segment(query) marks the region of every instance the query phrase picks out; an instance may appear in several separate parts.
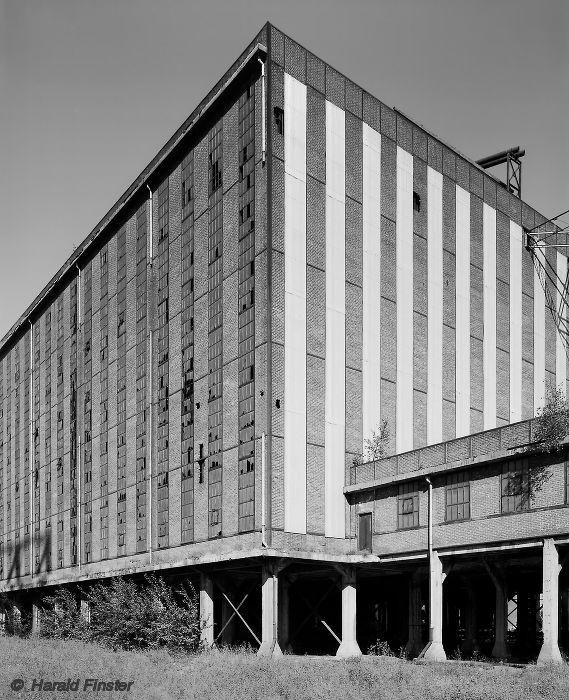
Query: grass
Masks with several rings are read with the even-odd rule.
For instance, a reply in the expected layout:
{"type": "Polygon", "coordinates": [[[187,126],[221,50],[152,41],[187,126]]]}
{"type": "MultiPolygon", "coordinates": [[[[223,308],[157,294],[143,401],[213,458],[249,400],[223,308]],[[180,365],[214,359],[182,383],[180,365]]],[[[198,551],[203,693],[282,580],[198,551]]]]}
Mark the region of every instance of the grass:
{"type": "Polygon", "coordinates": [[[275,661],[257,658],[253,653],[216,651],[188,657],[174,657],[162,652],[113,652],[95,645],[78,642],[0,637],[0,697],[7,700],[14,698],[35,698],[45,700],[53,698],[103,698],[137,700],[177,700],[193,698],[223,700],[289,698],[380,700],[531,700],[535,698],[560,699],[569,697],[569,666],[514,668],[500,665],[490,666],[456,662],[441,664],[417,664],[390,657],[367,657],[354,661],[338,661],[328,658],[286,656],[275,661]],[[81,692],[84,678],[134,680],[131,692],[112,691],[81,692]],[[34,677],[54,680],[81,679],[79,692],[29,691],[34,677]],[[9,684],[16,678],[24,679],[24,691],[12,692],[9,684]]]}

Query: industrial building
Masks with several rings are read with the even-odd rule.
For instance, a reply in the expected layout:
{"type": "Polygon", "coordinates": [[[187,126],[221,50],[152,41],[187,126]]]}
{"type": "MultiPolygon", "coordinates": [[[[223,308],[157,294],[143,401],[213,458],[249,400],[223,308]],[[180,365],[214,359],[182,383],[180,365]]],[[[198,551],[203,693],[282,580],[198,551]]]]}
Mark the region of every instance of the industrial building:
{"type": "Polygon", "coordinates": [[[228,71],[60,269],[0,343],[0,585],[15,607],[33,606],[35,624],[40,624],[42,599],[57,585],[86,586],[94,579],[155,571],[199,585],[207,644],[248,640],[266,654],[286,650],[356,656],[379,638],[431,659],[457,650],[559,662],[559,644],[569,644],[569,524],[567,453],[528,456],[527,447],[548,387],[567,388],[567,353],[553,310],[563,301],[535,264],[539,255],[565,280],[568,258],[554,246],[530,253],[525,236],[548,221],[484,169],[402,113],[387,106],[267,23],[228,71]],[[536,499],[510,489],[508,474],[522,473],[536,460],[546,460],[552,475],[536,499]],[[392,436],[387,459],[365,462],[366,443],[384,420],[392,436]]]}

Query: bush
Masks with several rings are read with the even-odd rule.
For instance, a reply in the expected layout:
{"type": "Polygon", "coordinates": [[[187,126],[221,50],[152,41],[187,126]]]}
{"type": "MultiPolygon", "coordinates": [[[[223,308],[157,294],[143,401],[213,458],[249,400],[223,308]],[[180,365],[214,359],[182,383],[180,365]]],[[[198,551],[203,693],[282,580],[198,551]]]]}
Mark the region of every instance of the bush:
{"type": "Polygon", "coordinates": [[[142,585],[136,585],[133,581],[118,577],[112,580],[110,585],[98,584],[88,593],[91,604],[91,620],[90,629],[91,639],[114,649],[153,649],[164,647],[170,651],[189,652],[199,650],[202,625],[199,616],[199,607],[197,597],[191,586],[189,591],[182,587],[172,589],[164,580],[153,575],[146,575],[142,585]]]}
{"type": "Polygon", "coordinates": [[[76,596],[69,589],[59,588],[53,595],[46,598],[42,614],[40,629],[40,635],[42,636],[60,639],[85,639],[88,635],[88,626],[82,616],[80,607],[76,596]]]}
{"type": "Polygon", "coordinates": [[[42,619],[41,636],[63,639],[80,639],[101,644],[115,650],[165,649],[171,652],[196,652],[200,647],[203,624],[200,620],[198,598],[192,586],[173,588],[162,579],[153,575],[145,575],[143,582],[139,584],[123,577],[115,577],[108,583],[96,583],[85,595],[90,607],[90,621],[84,619],[76,596],[69,589],[60,589],[46,601],[47,605],[42,619]]]}
{"type": "Polygon", "coordinates": [[[367,653],[369,655],[380,656],[384,656],[395,657],[395,652],[391,648],[388,642],[377,638],[376,642],[369,647],[367,653]]]}

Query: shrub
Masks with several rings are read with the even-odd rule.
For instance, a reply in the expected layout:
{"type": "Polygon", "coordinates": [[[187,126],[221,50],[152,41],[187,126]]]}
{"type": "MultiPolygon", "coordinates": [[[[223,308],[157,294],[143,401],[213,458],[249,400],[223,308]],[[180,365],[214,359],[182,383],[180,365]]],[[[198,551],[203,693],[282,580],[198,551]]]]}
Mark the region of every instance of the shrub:
{"type": "Polygon", "coordinates": [[[173,589],[161,578],[152,574],[144,576],[144,582],[140,585],[120,577],[115,578],[107,585],[100,583],[93,587],[88,596],[91,604],[90,638],[114,649],[154,649],[163,647],[174,652],[190,652],[199,650],[202,625],[199,616],[199,604],[194,590],[181,587],[173,589]]]}
{"type": "Polygon", "coordinates": [[[81,614],[80,605],[76,596],[70,589],[59,588],[53,595],[46,598],[42,614],[40,629],[40,635],[42,636],[60,639],[85,639],[88,635],[88,626],[81,614]]]}
{"type": "Polygon", "coordinates": [[[395,655],[388,642],[377,638],[376,642],[369,647],[367,653],[369,655],[394,657],[395,655]]]}
{"type": "Polygon", "coordinates": [[[140,584],[123,577],[115,577],[108,583],[97,583],[85,594],[90,606],[90,621],[85,620],[76,596],[68,589],[58,589],[55,594],[47,599],[40,630],[42,636],[63,639],[80,639],[101,644],[114,650],[165,649],[171,652],[194,652],[200,648],[203,624],[200,620],[198,598],[192,586],[172,588],[164,580],[152,574],[146,576],[140,584]]]}

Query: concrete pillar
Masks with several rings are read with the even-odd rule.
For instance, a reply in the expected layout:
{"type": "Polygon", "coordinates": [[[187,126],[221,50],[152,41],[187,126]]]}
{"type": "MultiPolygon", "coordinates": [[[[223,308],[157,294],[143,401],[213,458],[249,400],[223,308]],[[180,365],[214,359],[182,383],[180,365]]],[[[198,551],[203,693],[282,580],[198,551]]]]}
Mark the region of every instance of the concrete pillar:
{"type": "Polygon", "coordinates": [[[421,613],[422,601],[420,579],[418,572],[413,572],[409,580],[409,585],[408,602],[409,606],[408,619],[408,640],[405,649],[406,654],[413,659],[418,656],[423,648],[422,635],[422,626],[421,613]]]}
{"type": "Polygon", "coordinates": [[[335,655],[342,658],[360,657],[362,653],[357,642],[356,633],[357,601],[356,575],[355,570],[351,568],[347,568],[342,577],[342,630],[341,643],[335,655]]]}
{"type": "Polygon", "coordinates": [[[258,651],[258,655],[263,656],[278,656],[282,654],[278,638],[278,579],[276,567],[272,564],[264,564],[262,571],[262,588],[261,592],[262,608],[262,632],[261,645],[258,651]]]}
{"type": "Polygon", "coordinates": [[[90,624],[91,620],[91,605],[90,601],[86,598],[82,596],[80,599],[80,611],[81,617],[86,624],[90,624]]]}
{"type": "Polygon", "coordinates": [[[477,637],[477,598],[474,586],[471,582],[467,582],[465,590],[465,605],[463,606],[464,616],[464,621],[465,637],[461,648],[461,652],[467,655],[472,655],[480,650],[477,637]]]}
{"type": "Polygon", "coordinates": [[[433,551],[431,561],[429,575],[429,602],[430,606],[429,613],[430,626],[429,631],[429,641],[418,657],[426,660],[435,661],[445,661],[447,657],[442,642],[443,608],[443,582],[444,580],[442,563],[437,551],[433,551]]]}
{"type": "Polygon", "coordinates": [[[41,616],[42,612],[39,604],[34,602],[32,605],[32,629],[31,631],[32,635],[36,636],[40,634],[41,626],[41,616]]]}
{"type": "Polygon", "coordinates": [[[495,640],[491,656],[497,658],[507,658],[511,655],[507,639],[507,627],[508,605],[507,589],[504,580],[494,576],[493,579],[495,587],[495,640]]]}
{"type": "Polygon", "coordinates": [[[543,601],[542,618],[543,643],[537,660],[537,664],[554,663],[563,663],[558,644],[559,620],[559,577],[560,569],[558,552],[554,541],[549,538],[544,540],[543,551],[543,601]]]}
{"type": "Polygon", "coordinates": [[[13,633],[20,633],[22,614],[21,608],[19,604],[14,602],[12,606],[12,629],[13,633]]]}
{"type": "Polygon", "coordinates": [[[214,643],[214,618],[213,595],[213,582],[212,577],[202,573],[200,576],[200,619],[202,627],[201,634],[201,641],[203,646],[208,649],[212,647],[214,643]]]}
{"type": "Polygon", "coordinates": [[[281,575],[280,580],[279,607],[279,641],[282,652],[292,653],[292,647],[290,643],[290,582],[287,577],[281,575]]]}

